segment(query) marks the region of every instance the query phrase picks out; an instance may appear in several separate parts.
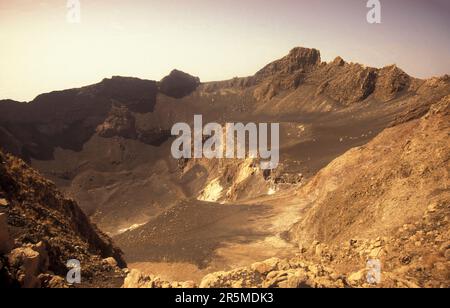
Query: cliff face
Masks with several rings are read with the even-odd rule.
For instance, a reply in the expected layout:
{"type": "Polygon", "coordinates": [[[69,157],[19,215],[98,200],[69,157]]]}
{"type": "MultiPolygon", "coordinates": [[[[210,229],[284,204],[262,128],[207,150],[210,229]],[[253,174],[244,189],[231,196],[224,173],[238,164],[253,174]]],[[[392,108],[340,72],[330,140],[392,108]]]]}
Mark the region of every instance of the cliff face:
{"type": "Polygon", "coordinates": [[[0,192],[2,223],[1,229],[2,245],[2,272],[4,276],[4,283],[17,284],[24,287],[37,287],[66,286],[64,279],[68,271],[67,262],[72,259],[80,260],[82,269],[82,282],[84,286],[96,286],[120,284],[122,274],[119,268],[126,265],[120,250],[113,245],[110,239],[95,227],[81,210],[75,201],[64,198],[62,194],[58,192],[54,184],[43,178],[34,170],[29,167],[21,160],[10,155],[6,155],[0,152],[0,192]],[[111,266],[103,259],[113,258],[119,267],[111,266]],[[6,241],[10,243],[5,246],[6,241]]]}

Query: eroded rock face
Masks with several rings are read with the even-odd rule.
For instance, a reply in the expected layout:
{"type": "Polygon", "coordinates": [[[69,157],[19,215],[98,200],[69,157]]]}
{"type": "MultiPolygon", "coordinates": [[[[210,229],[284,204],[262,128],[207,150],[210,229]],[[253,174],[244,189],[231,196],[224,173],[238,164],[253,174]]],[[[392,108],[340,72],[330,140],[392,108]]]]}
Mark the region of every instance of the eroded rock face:
{"type": "Polygon", "coordinates": [[[254,92],[254,97],[258,100],[269,100],[285,91],[295,89],[306,81],[316,84],[316,96],[325,95],[345,106],[363,101],[371,96],[383,103],[394,99],[410,89],[413,79],[394,65],[379,69],[352,63],[346,63],[340,56],[327,64],[321,63],[320,52],[314,49],[295,48],[286,57],[271,63],[255,74],[252,78],[253,82],[258,85],[254,92]]]}
{"type": "Polygon", "coordinates": [[[308,73],[318,68],[321,63],[320,53],[317,49],[297,48],[293,48],[288,55],[280,59],[269,64],[255,74],[251,79],[253,84],[258,84],[253,94],[256,100],[269,100],[286,90],[295,89],[301,84],[308,73]]]}
{"type": "Polygon", "coordinates": [[[317,67],[321,62],[320,52],[315,49],[311,49],[298,47],[291,50],[288,55],[279,60],[273,62],[269,64],[261,70],[255,74],[255,78],[259,79],[263,78],[277,74],[290,74],[300,70],[304,72],[310,71],[317,67]]]}
{"type": "Polygon", "coordinates": [[[384,102],[394,99],[398,96],[397,95],[403,91],[407,90],[411,83],[411,77],[394,65],[383,68],[377,72],[377,79],[374,93],[374,97],[384,102]]]}
{"type": "Polygon", "coordinates": [[[175,98],[181,98],[190,94],[198,87],[200,83],[200,79],[178,70],[173,70],[170,74],[162,79],[159,87],[161,92],[166,95],[175,98]]]}
{"type": "Polygon", "coordinates": [[[110,138],[116,136],[135,139],[137,135],[135,124],[135,119],[131,113],[127,108],[122,106],[123,107],[113,107],[104,123],[97,127],[97,133],[102,137],[106,138],[110,138]]]}
{"type": "Polygon", "coordinates": [[[285,76],[281,76],[269,77],[263,81],[258,85],[254,91],[254,95],[255,99],[260,100],[269,100],[286,90],[295,89],[301,84],[305,77],[305,73],[301,72],[296,72],[285,76]]]}
{"type": "Polygon", "coordinates": [[[371,95],[375,89],[377,77],[376,69],[363,67],[357,64],[345,64],[338,59],[322,69],[321,78],[325,80],[319,86],[317,90],[316,95],[324,94],[328,96],[342,104],[347,105],[362,101],[371,95]]]}

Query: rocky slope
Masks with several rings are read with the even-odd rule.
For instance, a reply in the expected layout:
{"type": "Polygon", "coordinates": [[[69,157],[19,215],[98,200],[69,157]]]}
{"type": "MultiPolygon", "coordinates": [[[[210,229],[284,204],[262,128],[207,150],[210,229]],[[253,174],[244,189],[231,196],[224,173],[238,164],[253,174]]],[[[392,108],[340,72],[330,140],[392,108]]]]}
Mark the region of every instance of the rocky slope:
{"type": "Polygon", "coordinates": [[[309,247],[314,253],[319,251],[319,258],[324,250],[329,250],[328,259],[350,267],[363,264],[365,258],[379,258],[383,261],[385,268],[401,274],[405,279],[418,286],[448,286],[450,276],[449,267],[450,263],[448,247],[450,238],[448,221],[450,212],[450,166],[450,95],[432,106],[431,110],[422,118],[405,123],[386,130],[366,145],[351,150],[331,163],[317,174],[298,194],[308,199],[309,205],[291,232],[292,239],[298,242],[302,248],[309,247]]]}
{"type": "Polygon", "coordinates": [[[126,266],[121,250],[114,246],[109,238],[91,224],[89,220],[74,201],[63,197],[51,182],[43,178],[34,170],[29,167],[21,160],[0,152],[0,234],[1,242],[0,255],[1,286],[40,287],[66,287],[65,277],[68,271],[67,261],[74,259],[81,261],[82,273],[82,286],[89,287],[120,286],[123,280],[123,274],[119,267],[126,266]]]}
{"type": "MultiPolygon", "coordinates": [[[[311,201],[310,214],[305,215],[302,223],[297,226],[298,232],[308,234],[313,238],[323,242],[331,242],[339,240],[347,240],[356,235],[369,236],[386,232],[420,216],[429,205],[444,203],[448,197],[450,151],[449,146],[449,95],[433,106],[432,110],[422,119],[412,121],[387,129],[366,145],[352,149],[331,163],[317,174],[302,190],[301,194],[308,195],[311,201]],[[316,228],[321,225],[320,232],[316,228]]],[[[303,241],[310,240],[302,236],[303,241]]]]}

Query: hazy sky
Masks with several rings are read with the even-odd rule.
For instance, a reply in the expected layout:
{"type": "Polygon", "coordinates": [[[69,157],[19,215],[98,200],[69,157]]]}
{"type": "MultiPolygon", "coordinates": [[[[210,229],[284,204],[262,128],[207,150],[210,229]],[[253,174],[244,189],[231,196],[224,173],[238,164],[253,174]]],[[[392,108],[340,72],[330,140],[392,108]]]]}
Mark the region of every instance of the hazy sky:
{"type": "Polygon", "coordinates": [[[119,75],[158,80],[176,68],[200,77],[202,81],[219,80],[252,74],[269,62],[283,56],[294,46],[314,47],[321,50],[323,59],[329,61],[340,54],[345,60],[379,67],[395,63],[415,77],[427,77],[450,73],[450,0],[382,0],[382,24],[370,24],[366,22],[367,0],[179,0],[81,0],[81,24],[71,24],[66,21],[67,0],[0,0],[0,99],[30,100],[42,92],[81,86],[97,82],[104,78],[119,75]]]}

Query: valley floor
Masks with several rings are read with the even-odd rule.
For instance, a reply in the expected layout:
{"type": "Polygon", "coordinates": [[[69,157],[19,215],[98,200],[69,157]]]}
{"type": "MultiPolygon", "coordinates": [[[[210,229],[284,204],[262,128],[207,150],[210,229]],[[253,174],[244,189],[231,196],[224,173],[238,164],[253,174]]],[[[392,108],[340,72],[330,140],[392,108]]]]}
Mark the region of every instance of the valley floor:
{"type": "MultiPolygon", "coordinates": [[[[245,202],[239,205],[227,204],[209,204],[213,207],[222,208],[226,207],[227,214],[212,222],[208,214],[202,213],[203,219],[190,226],[187,231],[194,242],[189,246],[184,239],[178,239],[173,233],[165,236],[176,240],[171,242],[173,245],[169,250],[166,246],[158,251],[152,246],[154,259],[168,259],[162,262],[154,261],[147,262],[138,258],[133,249],[128,268],[137,269],[149,275],[156,273],[163,279],[171,281],[186,281],[191,280],[199,283],[206,274],[219,271],[223,271],[245,266],[274,257],[283,258],[294,257],[298,250],[293,243],[289,242],[284,234],[297,220],[303,206],[302,201],[292,197],[292,191],[286,191],[282,193],[245,202]],[[172,254],[167,255],[168,250],[173,251],[177,258],[172,260],[172,254]],[[178,253],[187,250],[186,254],[178,253]]],[[[177,225],[185,225],[187,217],[177,214],[175,220],[169,220],[170,229],[177,225]]],[[[127,247],[123,247],[122,240],[118,241],[127,254],[127,247]]],[[[198,216],[191,212],[191,216],[198,216]]]]}

